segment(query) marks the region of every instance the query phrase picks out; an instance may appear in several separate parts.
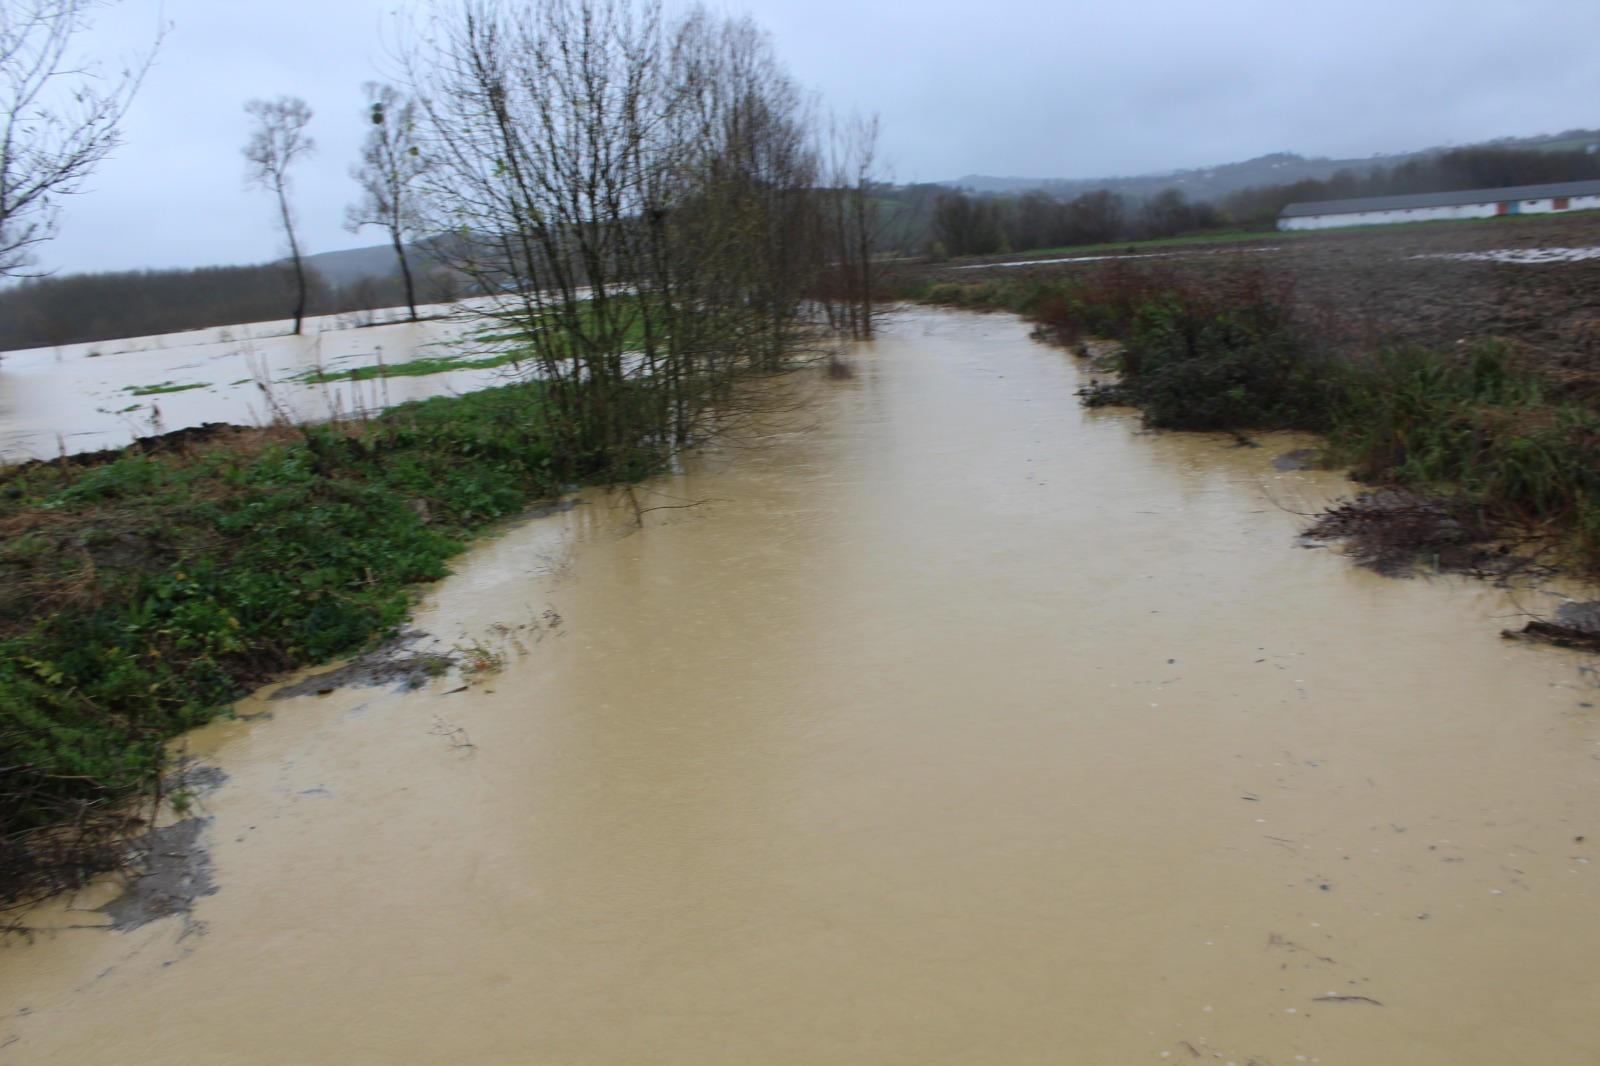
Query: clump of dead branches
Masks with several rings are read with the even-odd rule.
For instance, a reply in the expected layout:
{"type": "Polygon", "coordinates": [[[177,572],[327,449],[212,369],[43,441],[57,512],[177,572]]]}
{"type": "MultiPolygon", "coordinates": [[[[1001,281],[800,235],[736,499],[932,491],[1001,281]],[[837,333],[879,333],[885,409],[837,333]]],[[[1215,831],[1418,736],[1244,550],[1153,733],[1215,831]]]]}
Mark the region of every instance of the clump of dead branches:
{"type": "Polygon", "coordinates": [[[1339,543],[1356,562],[1387,576],[1406,576],[1418,572],[1460,572],[1496,578],[1532,562],[1528,557],[1513,552],[1514,539],[1505,528],[1492,522],[1468,501],[1402,488],[1387,487],[1366,491],[1329,508],[1316,517],[1304,535],[1311,541],[1339,543]]]}

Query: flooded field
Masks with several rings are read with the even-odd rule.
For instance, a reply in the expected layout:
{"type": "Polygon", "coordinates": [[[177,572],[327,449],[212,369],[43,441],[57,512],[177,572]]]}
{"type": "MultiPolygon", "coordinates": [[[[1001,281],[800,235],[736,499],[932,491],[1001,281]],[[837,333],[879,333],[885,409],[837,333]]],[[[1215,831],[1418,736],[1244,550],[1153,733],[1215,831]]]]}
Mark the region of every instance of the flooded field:
{"type": "Polygon", "coordinates": [[[1504,642],[1498,632],[1555,598],[1448,580],[1387,580],[1296,541],[1301,515],[1347,488],[1335,473],[1279,470],[1272,461],[1304,441],[1143,434],[1134,415],[1078,408],[1079,368],[1011,318],[915,311],[848,355],[850,379],[795,378],[781,386],[767,432],[742,435],[634,495],[588,494],[569,510],[522,522],[474,550],[420,605],[411,650],[457,649],[467,665],[415,688],[344,687],[276,700],[269,689],[187,742],[200,763],[198,887],[187,913],[112,932],[106,885],[28,916],[43,932],[0,948],[0,1062],[25,1063],[940,1063],[1588,1063],[1600,1058],[1600,894],[1592,863],[1600,833],[1600,728],[1589,656],[1504,642]]]}
{"type": "Polygon", "coordinates": [[[257,323],[155,336],[75,344],[0,353],[0,461],[13,462],[123,446],[138,437],[217,421],[252,426],[277,420],[316,421],[359,414],[409,400],[471,391],[504,380],[500,369],[455,369],[423,376],[385,376],[354,382],[313,383],[307,375],[458,354],[470,322],[439,306],[418,309],[434,317],[416,324],[403,320],[404,309],[308,318],[302,336],[291,336],[288,321],[257,323]]]}

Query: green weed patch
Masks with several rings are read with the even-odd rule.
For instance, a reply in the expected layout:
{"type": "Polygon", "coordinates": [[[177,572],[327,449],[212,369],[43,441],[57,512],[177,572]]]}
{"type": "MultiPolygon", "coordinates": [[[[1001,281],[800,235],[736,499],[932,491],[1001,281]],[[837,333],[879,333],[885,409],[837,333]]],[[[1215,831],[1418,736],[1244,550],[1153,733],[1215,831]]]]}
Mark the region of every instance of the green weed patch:
{"type": "Polygon", "coordinates": [[[390,364],[371,364],[344,370],[321,369],[308,371],[296,379],[311,384],[376,380],[388,377],[423,376],[465,369],[487,369],[514,364],[527,356],[512,352],[505,352],[477,358],[466,356],[449,356],[427,357],[390,364]]]}
{"type": "Polygon", "coordinates": [[[135,396],[145,396],[179,392],[209,387],[208,383],[175,384],[170,381],[146,386],[128,386],[123,390],[135,396]]]}

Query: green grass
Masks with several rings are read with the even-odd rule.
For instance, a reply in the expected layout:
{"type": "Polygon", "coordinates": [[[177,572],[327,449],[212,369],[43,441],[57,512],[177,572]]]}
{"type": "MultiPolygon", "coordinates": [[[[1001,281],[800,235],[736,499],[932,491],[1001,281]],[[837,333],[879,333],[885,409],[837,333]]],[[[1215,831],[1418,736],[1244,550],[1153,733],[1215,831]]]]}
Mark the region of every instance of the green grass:
{"type": "Polygon", "coordinates": [[[136,396],[145,396],[179,392],[210,387],[208,383],[203,383],[178,384],[168,381],[152,385],[142,386],[126,386],[121,390],[136,396]]]}
{"type": "Polygon", "coordinates": [[[528,360],[527,352],[505,352],[482,357],[454,356],[425,357],[392,364],[370,364],[346,370],[313,370],[297,376],[292,380],[310,384],[329,383],[343,381],[364,381],[392,377],[423,376],[467,369],[488,369],[528,360]]]}

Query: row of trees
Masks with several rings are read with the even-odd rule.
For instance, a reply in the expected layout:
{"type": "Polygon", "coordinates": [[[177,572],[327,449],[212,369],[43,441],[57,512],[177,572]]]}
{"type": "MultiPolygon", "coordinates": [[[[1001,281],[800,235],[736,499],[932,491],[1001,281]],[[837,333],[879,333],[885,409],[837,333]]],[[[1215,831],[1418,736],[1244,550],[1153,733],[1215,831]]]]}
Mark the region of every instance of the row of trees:
{"type": "Polygon", "coordinates": [[[907,190],[904,199],[925,215],[926,248],[935,254],[972,255],[1162,238],[1232,226],[1270,227],[1289,203],[1600,179],[1600,154],[1491,147],[1460,149],[1363,172],[1343,170],[1329,178],[1246,189],[1223,198],[1218,204],[1188,199],[1182,190],[1171,187],[1137,203],[1104,188],[1066,201],[1039,189],[1018,195],[939,190],[931,197],[923,190],[907,190]]]}
{"type": "Polygon", "coordinates": [[[878,211],[871,193],[875,128],[871,123],[827,124],[777,62],[767,39],[748,19],[723,17],[698,9],[672,21],[650,0],[463,0],[435,16],[407,63],[422,150],[430,160],[419,180],[439,225],[460,236],[459,268],[495,300],[486,313],[495,342],[518,345],[545,392],[544,412],[562,451],[584,466],[623,470],[701,437],[737,379],[775,368],[817,327],[830,324],[862,337],[872,333],[873,245],[878,211]]]}
{"type": "MultiPolygon", "coordinates": [[[[363,197],[349,212],[350,226],[379,225],[388,232],[416,315],[407,243],[419,233],[449,234],[450,266],[488,299],[486,339],[525,353],[528,374],[542,382],[550,432],[576,467],[623,470],[698,438],[741,376],[775,368],[819,325],[870,336],[883,204],[874,196],[875,122],[827,122],[778,64],[767,39],[748,19],[716,16],[701,8],[669,21],[655,0],[458,0],[436,6],[405,58],[406,90],[369,85],[371,129],[355,176],[363,197]]],[[[290,168],[312,145],[304,131],[312,115],[302,101],[287,97],[247,105],[255,124],[246,152],[252,180],[273,194],[297,276],[296,330],[308,299],[288,193],[290,168]]]]}
{"type": "Polygon", "coordinates": [[[1019,195],[984,195],[956,190],[940,194],[932,205],[928,226],[927,248],[933,255],[979,255],[1023,250],[1165,238],[1215,227],[1222,217],[1209,203],[1189,201],[1180,190],[1169,189],[1132,206],[1122,195],[1102,189],[1064,201],[1036,189],[1019,195]]]}
{"type": "MultiPolygon", "coordinates": [[[[423,232],[476,292],[498,295],[496,336],[522,345],[556,393],[590,393],[608,382],[675,381],[671,437],[686,440],[701,404],[695,392],[714,396],[735,366],[770,366],[810,327],[821,322],[860,336],[873,331],[872,292],[884,205],[874,194],[874,122],[828,122],[788,78],[754,24],[697,11],[669,23],[653,0],[542,0],[533,4],[458,0],[437,4],[406,58],[406,88],[368,85],[370,132],[353,173],[363,194],[347,215],[351,229],[377,224],[387,230],[413,317],[418,294],[410,252],[423,232]]],[[[278,279],[244,269],[50,279],[16,289],[6,302],[40,312],[15,314],[7,344],[38,344],[197,325],[280,314],[278,279]],[[53,304],[92,291],[105,315],[77,316],[68,334],[39,319],[53,304]],[[249,278],[260,282],[257,301],[240,291],[249,278]]],[[[295,331],[306,313],[351,306],[307,269],[293,211],[291,174],[314,146],[307,130],[313,115],[302,100],[284,97],[247,104],[253,127],[245,151],[250,178],[270,194],[289,249],[295,331]]],[[[48,34],[58,58],[87,8],[64,0],[3,0],[60,6],[48,34]]],[[[104,143],[115,143],[114,129],[97,125],[104,143]]]]}
{"type": "MultiPolygon", "coordinates": [[[[249,266],[114,272],[30,278],[0,290],[0,351],[158,334],[279,318],[298,299],[296,274],[286,263],[249,266]]],[[[347,284],[333,284],[314,268],[306,271],[305,314],[312,315],[342,314],[399,306],[408,298],[399,278],[366,278],[347,284]]],[[[425,274],[416,285],[426,303],[453,300],[466,290],[447,272],[425,274]]]]}

